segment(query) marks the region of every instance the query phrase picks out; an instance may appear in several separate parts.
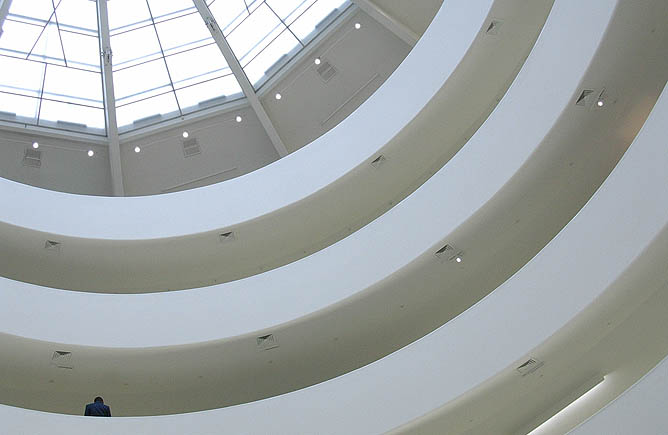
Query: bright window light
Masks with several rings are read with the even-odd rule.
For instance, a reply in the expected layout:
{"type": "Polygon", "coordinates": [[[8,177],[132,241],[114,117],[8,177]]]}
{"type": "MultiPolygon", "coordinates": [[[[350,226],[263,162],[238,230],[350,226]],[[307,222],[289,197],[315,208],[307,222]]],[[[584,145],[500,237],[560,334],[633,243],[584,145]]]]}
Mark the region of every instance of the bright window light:
{"type": "Polygon", "coordinates": [[[96,4],[87,0],[61,0],[57,2],[42,0],[32,1],[18,0],[12,2],[5,22],[0,40],[0,68],[3,72],[0,87],[0,111],[15,113],[22,123],[80,130],[95,129],[94,133],[104,133],[105,125],[102,91],[96,4]]]}
{"type": "Polygon", "coordinates": [[[586,389],[583,394],[578,397],[573,401],[547,420],[526,435],[537,435],[550,432],[550,427],[559,420],[559,418],[570,410],[575,409],[587,401],[594,393],[597,390],[603,385],[605,378],[601,378],[586,389]]]}
{"type": "Polygon", "coordinates": [[[32,147],[32,148],[37,149],[39,148],[39,143],[37,142],[33,142],[32,147]]]}
{"type": "MultiPolygon", "coordinates": [[[[243,98],[243,92],[192,0],[112,0],[107,4],[113,62],[113,84],[119,130],[123,132],[182,116],[189,113],[243,98]]],[[[13,0],[11,4],[0,41],[0,112],[3,119],[28,124],[104,134],[106,127],[104,105],[97,2],[86,0],[13,0]]],[[[350,0],[206,0],[207,4],[252,85],[257,89],[280,71],[298,53],[352,4],[350,0]]]]}

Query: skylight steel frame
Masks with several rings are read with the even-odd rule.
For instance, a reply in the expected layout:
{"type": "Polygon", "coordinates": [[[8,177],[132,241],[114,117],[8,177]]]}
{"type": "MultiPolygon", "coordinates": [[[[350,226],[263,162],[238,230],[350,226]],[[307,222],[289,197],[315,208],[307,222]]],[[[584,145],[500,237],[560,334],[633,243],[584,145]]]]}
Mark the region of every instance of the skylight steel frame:
{"type": "MultiPolygon", "coordinates": [[[[284,28],[277,37],[288,30],[298,42],[299,49],[255,88],[249,80],[241,64],[233,52],[221,30],[217,26],[205,0],[191,0],[211,33],[214,41],[225,58],[232,73],[242,88],[242,99],[235,99],[214,107],[208,107],[185,113],[179,108],[180,115],[149,126],[141,126],[123,133],[119,132],[116,115],[116,101],[113,84],[113,67],[107,4],[107,0],[97,0],[98,36],[101,60],[99,72],[102,78],[103,98],[102,108],[105,119],[105,134],[101,135],[91,131],[73,130],[36,123],[30,124],[0,119],[0,126],[8,130],[21,131],[28,131],[108,146],[113,194],[117,196],[124,196],[123,180],[120,155],[120,144],[123,137],[128,139],[170,128],[186,119],[198,119],[244,107],[243,95],[248,101],[248,105],[253,109],[280,157],[287,155],[287,150],[260,100],[259,88],[275,83],[281,70],[287,65],[300,60],[314,49],[315,45],[324,39],[324,30],[348,17],[357,9],[352,2],[310,39],[305,44],[290,28],[306,11],[294,18],[290,25],[264,0],[255,0],[256,8],[265,3],[284,28]]],[[[9,13],[12,0],[0,0],[0,35],[2,35],[2,24],[9,13]]],[[[249,64],[277,39],[273,38],[246,63],[249,64]]],[[[172,19],[187,15],[193,12],[188,12],[168,18],[172,19]]],[[[155,27],[155,20],[151,12],[151,23],[146,24],[155,27]]],[[[170,78],[171,92],[175,92],[174,82],[170,78]]],[[[161,46],[162,60],[166,60],[161,46]]],[[[246,7],[250,17],[247,0],[245,1],[246,7]]],[[[44,86],[39,91],[43,94],[44,86]]],[[[196,83],[182,88],[200,84],[196,83]]],[[[185,52],[196,48],[188,48],[185,52]]]]}

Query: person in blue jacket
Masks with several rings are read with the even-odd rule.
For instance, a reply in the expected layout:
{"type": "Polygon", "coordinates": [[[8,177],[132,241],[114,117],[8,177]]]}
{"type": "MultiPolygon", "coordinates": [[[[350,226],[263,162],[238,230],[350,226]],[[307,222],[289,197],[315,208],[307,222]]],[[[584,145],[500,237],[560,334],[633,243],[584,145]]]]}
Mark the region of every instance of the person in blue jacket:
{"type": "Polygon", "coordinates": [[[111,417],[110,407],[104,404],[104,400],[99,396],[94,399],[94,402],[86,405],[84,415],[88,416],[111,417]]]}

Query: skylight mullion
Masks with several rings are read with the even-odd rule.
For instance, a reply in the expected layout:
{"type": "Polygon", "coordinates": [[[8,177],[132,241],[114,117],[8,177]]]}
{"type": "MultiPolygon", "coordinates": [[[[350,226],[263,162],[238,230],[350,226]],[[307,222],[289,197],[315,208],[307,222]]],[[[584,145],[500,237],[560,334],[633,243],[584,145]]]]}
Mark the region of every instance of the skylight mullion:
{"type": "Polygon", "coordinates": [[[0,5],[0,38],[2,35],[4,22],[8,15],[12,0],[4,0],[0,5]]]}
{"type": "Polygon", "coordinates": [[[163,62],[167,71],[167,74],[169,78],[170,85],[174,94],[179,112],[180,114],[184,114],[181,108],[177,98],[176,99],[176,94],[173,82],[166,59],[165,60],[165,55],[156,26],[155,27],[155,22],[148,0],[145,1],[147,5],[153,26],[158,42],[162,56],[163,62]]]}
{"type": "Polygon", "coordinates": [[[39,101],[40,101],[37,116],[37,122],[39,123],[40,119],[42,102],[43,97],[44,85],[46,78],[47,70],[48,66],[45,62],[44,64],[42,82],[40,90],[39,101]]]}
{"type": "MultiPolygon", "coordinates": [[[[272,13],[276,16],[283,25],[295,38],[302,47],[304,47],[304,45],[300,39],[299,39],[285,22],[275,11],[271,6],[270,4],[265,1],[266,6],[270,9],[272,13]]],[[[265,47],[266,49],[271,43],[271,42],[265,47]]],[[[279,34],[274,39],[274,40],[278,38],[279,34]]],[[[264,51],[264,48],[263,50],[260,51],[264,51]]]]}
{"type": "Polygon", "coordinates": [[[53,16],[55,19],[56,26],[59,38],[62,53],[64,62],[65,62],[65,66],[67,66],[67,59],[65,53],[64,47],[61,34],[60,29],[57,13],[57,7],[61,4],[62,0],[59,2],[58,6],[56,6],[54,0],[51,0],[53,8],[54,8],[53,16]]]}

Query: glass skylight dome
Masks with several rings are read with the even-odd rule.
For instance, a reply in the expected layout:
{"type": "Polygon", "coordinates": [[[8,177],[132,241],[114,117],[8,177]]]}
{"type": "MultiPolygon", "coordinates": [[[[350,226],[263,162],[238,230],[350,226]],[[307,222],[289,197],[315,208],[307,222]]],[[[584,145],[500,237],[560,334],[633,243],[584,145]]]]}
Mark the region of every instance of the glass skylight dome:
{"type": "Polygon", "coordinates": [[[351,5],[347,0],[107,0],[106,8],[93,0],[4,0],[9,7],[0,35],[0,119],[11,122],[105,135],[109,127],[125,132],[244,98],[242,82],[249,83],[255,92],[351,5]],[[112,100],[117,126],[108,126],[108,113],[112,100]],[[104,96],[105,83],[113,84],[114,98],[104,96]],[[232,50],[232,60],[223,54],[226,46],[232,50]],[[112,56],[104,54],[109,40],[112,56]],[[241,68],[230,67],[230,62],[241,68]]]}

